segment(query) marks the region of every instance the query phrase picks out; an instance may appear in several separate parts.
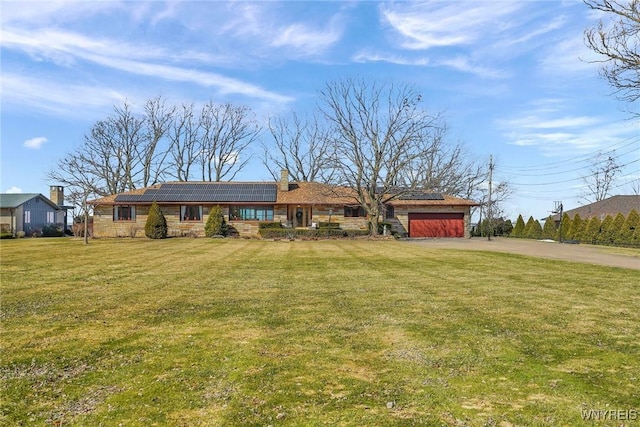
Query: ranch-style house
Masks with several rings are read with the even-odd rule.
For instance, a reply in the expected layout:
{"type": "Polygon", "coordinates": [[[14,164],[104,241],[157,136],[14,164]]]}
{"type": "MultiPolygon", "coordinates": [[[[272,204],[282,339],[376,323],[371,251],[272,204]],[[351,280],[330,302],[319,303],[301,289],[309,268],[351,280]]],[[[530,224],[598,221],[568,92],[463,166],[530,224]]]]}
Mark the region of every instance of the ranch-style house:
{"type": "MultiPolygon", "coordinates": [[[[143,230],[151,204],[156,201],[166,219],[170,236],[204,235],[204,228],[211,206],[222,206],[225,219],[241,236],[258,237],[258,222],[279,222],[285,227],[299,228],[316,227],[321,222],[337,222],[343,230],[368,228],[365,212],[358,204],[351,190],[313,182],[289,182],[288,172],[283,169],[280,182],[169,182],[97,199],[90,202],[94,208],[93,225],[94,237],[118,237],[135,236],[138,231],[143,230]]],[[[386,205],[383,221],[390,225],[392,231],[408,237],[469,237],[470,207],[477,205],[472,201],[443,194],[416,191],[393,200],[386,205]]]]}

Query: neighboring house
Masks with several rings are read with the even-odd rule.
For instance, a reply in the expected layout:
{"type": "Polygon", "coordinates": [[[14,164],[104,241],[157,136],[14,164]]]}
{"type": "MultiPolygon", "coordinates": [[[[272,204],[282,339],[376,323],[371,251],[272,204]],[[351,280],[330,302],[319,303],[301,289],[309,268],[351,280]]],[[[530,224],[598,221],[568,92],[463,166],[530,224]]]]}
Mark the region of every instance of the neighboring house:
{"type": "Polygon", "coordinates": [[[0,223],[3,232],[9,232],[16,236],[17,232],[22,231],[27,235],[42,231],[43,227],[55,225],[59,226],[66,230],[67,218],[67,207],[63,205],[64,199],[64,189],[60,186],[50,186],[51,200],[39,193],[4,193],[0,194],[0,223]]]}
{"type": "MultiPolygon", "coordinates": [[[[593,217],[598,217],[601,221],[608,215],[615,217],[619,212],[626,218],[633,208],[640,213],[640,195],[618,195],[577,208],[569,210],[564,212],[572,219],[579,213],[581,219],[589,219],[593,217]]],[[[560,215],[555,215],[554,219],[558,224],[560,220],[560,215]]]]}
{"type": "MultiPolygon", "coordinates": [[[[202,235],[211,206],[221,205],[226,221],[242,236],[258,236],[258,222],[267,221],[280,222],[286,227],[316,227],[319,222],[338,222],[343,229],[367,229],[367,219],[362,208],[358,206],[352,190],[313,182],[288,182],[288,171],[282,171],[281,182],[170,182],[105,197],[89,202],[94,207],[94,237],[117,237],[132,236],[143,229],[152,202],[157,202],[166,218],[169,236],[202,235]]],[[[384,221],[389,223],[394,231],[413,237],[469,237],[470,208],[477,204],[471,201],[436,193],[415,192],[390,202],[386,207],[384,221]]]]}

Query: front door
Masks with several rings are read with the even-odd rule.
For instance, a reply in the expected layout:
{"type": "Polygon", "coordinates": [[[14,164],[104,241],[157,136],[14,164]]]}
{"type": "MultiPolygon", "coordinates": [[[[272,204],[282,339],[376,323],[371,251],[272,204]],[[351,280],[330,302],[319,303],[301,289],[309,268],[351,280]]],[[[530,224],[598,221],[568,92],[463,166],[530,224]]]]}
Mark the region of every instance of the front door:
{"type": "Polygon", "coordinates": [[[310,206],[289,206],[288,211],[288,219],[293,227],[308,227],[310,223],[312,213],[310,206]]]}

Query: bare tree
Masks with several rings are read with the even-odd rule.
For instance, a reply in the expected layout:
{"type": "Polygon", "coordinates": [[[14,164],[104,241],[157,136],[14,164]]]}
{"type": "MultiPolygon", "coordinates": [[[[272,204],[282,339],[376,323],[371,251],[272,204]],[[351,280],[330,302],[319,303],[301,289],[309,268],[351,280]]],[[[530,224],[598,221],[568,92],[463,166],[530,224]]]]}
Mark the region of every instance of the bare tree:
{"type": "Polygon", "coordinates": [[[585,30],[585,42],[590,49],[605,57],[601,62],[606,63],[601,70],[601,74],[609,83],[613,87],[618,98],[628,102],[636,102],[640,97],[640,54],[638,50],[640,45],[640,0],[623,1],[609,0],[584,0],[585,4],[592,9],[606,13],[611,19],[610,25],[606,25],[601,19],[595,28],[585,30]]]}
{"type": "Polygon", "coordinates": [[[224,179],[231,180],[245,167],[250,159],[250,156],[246,156],[249,146],[260,136],[261,131],[249,107],[236,107],[228,103],[221,105],[216,105],[209,101],[203,108],[199,123],[200,131],[201,150],[199,159],[203,181],[220,181],[224,179]]]}
{"type": "MultiPolygon", "coordinates": [[[[67,154],[57,162],[57,167],[48,174],[50,178],[71,187],[69,191],[74,191],[73,187],[77,185],[82,192],[87,191],[98,196],[104,196],[128,190],[135,188],[133,181],[133,172],[135,161],[135,147],[131,142],[140,128],[138,122],[125,120],[121,125],[114,117],[103,121],[98,121],[91,129],[89,134],[84,136],[84,143],[72,152],[67,154]],[[120,135],[130,136],[125,143],[121,143],[120,135]]],[[[128,113],[123,110],[117,110],[124,113],[126,118],[128,113]]]]}
{"type": "MultiPolygon", "coordinates": [[[[337,182],[355,190],[355,200],[366,212],[373,233],[377,235],[380,216],[383,212],[385,203],[415,189],[418,184],[417,180],[407,183],[408,170],[416,165],[416,160],[427,152],[442,125],[440,115],[431,115],[421,108],[422,96],[411,87],[404,85],[382,85],[360,79],[347,79],[327,84],[325,89],[320,92],[322,104],[321,110],[331,125],[335,152],[334,161],[337,182]],[[402,182],[403,188],[397,185],[402,182]]],[[[419,170],[415,176],[422,175],[419,170]]]]}
{"type": "Polygon", "coordinates": [[[464,145],[457,143],[450,143],[446,138],[446,127],[442,126],[433,130],[431,142],[425,151],[412,162],[412,166],[401,174],[402,182],[415,183],[421,188],[433,191],[440,192],[464,198],[472,198],[473,194],[486,179],[487,175],[484,165],[474,160],[464,145]]]}
{"type": "Polygon", "coordinates": [[[189,104],[182,104],[180,109],[177,109],[168,125],[167,135],[170,145],[169,150],[171,161],[171,168],[170,175],[174,177],[179,181],[189,181],[192,174],[192,168],[195,167],[198,157],[202,151],[198,136],[198,129],[199,125],[197,120],[194,116],[194,103],[189,104]]]}
{"type": "Polygon", "coordinates": [[[138,148],[138,156],[141,160],[142,170],[142,180],[141,185],[144,187],[151,185],[163,180],[167,172],[168,164],[166,160],[169,154],[169,147],[162,144],[176,110],[175,106],[167,107],[164,100],[160,96],[149,100],[145,104],[145,133],[143,142],[138,148]]]}
{"type": "MultiPolygon", "coordinates": [[[[502,182],[493,183],[492,188],[490,205],[490,220],[494,218],[500,218],[504,216],[504,203],[510,198],[514,191],[508,181],[500,181],[502,182]]],[[[487,181],[485,180],[478,183],[471,197],[479,205],[472,207],[471,214],[472,216],[478,213],[478,224],[481,224],[484,217],[486,219],[489,215],[489,195],[488,186],[483,185],[487,181]]]]}
{"type": "Polygon", "coordinates": [[[279,118],[269,118],[268,123],[268,128],[273,140],[273,144],[263,146],[263,163],[275,180],[279,179],[281,170],[286,168],[293,180],[299,182],[314,181],[329,182],[331,178],[332,145],[328,135],[327,127],[320,124],[317,117],[301,119],[293,112],[289,119],[279,118]]]}
{"type": "Polygon", "coordinates": [[[589,169],[589,174],[582,178],[585,185],[585,193],[582,198],[588,203],[590,203],[603,200],[608,197],[616,177],[621,168],[616,159],[613,155],[604,156],[601,152],[594,159],[589,169]]]}
{"type": "Polygon", "coordinates": [[[91,169],[87,167],[87,152],[78,151],[70,154],[59,161],[56,168],[52,170],[48,173],[48,178],[56,182],[64,184],[68,189],[66,197],[74,207],[74,222],[77,215],[83,217],[84,227],[83,235],[85,244],[88,244],[88,224],[91,211],[91,206],[87,203],[90,198],[103,195],[100,191],[101,189],[100,179],[91,169]]]}

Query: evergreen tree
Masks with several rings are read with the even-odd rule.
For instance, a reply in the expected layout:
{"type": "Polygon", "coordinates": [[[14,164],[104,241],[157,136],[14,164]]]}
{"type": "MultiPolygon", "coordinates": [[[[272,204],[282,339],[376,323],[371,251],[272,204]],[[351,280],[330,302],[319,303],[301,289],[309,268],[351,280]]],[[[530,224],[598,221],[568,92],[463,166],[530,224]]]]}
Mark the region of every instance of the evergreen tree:
{"type": "Polygon", "coordinates": [[[557,231],[553,217],[554,216],[549,216],[545,221],[545,223],[542,232],[542,238],[547,239],[555,239],[557,232],[557,231]]]}
{"type": "Polygon", "coordinates": [[[600,231],[601,223],[598,217],[594,216],[594,217],[590,218],[583,234],[582,239],[585,243],[594,243],[597,239],[598,235],[600,231]]]}
{"type": "Polygon", "coordinates": [[[526,237],[530,239],[540,239],[542,236],[543,229],[539,221],[535,220],[532,224],[526,237]]]}
{"type": "Polygon", "coordinates": [[[513,231],[514,228],[512,223],[510,219],[508,219],[504,222],[503,229],[503,234],[506,236],[510,236],[513,231]]]}
{"type": "Polygon", "coordinates": [[[526,238],[530,238],[531,231],[534,226],[535,221],[533,217],[531,215],[525,225],[525,226],[522,237],[526,238]]]}
{"type": "Polygon", "coordinates": [[[145,226],[145,234],[148,238],[155,239],[162,239],[167,237],[167,226],[166,219],[162,213],[157,203],[154,201],[151,206],[149,212],[145,226]]]}
{"type": "Polygon", "coordinates": [[[559,226],[556,240],[561,241],[567,240],[567,233],[569,229],[571,226],[571,220],[568,214],[564,213],[562,217],[562,220],[560,225],[559,226]]]}
{"type": "Polygon", "coordinates": [[[614,218],[612,227],[611,231],[611,235],[612,243],[618,244],[619,240],[620,233],[622,232],[625,221],[625,218],[623,214],[619,212],[614,218]]]}
{"type": "Polygon", "coordinates": [[[581,236],[583,228],[583,222],[579,214],[576,214],[572,220],[571,225],[568,230],[567,239],[580,241],[582,236],[581,236]]]}
{"type": "Polygon", "coordinates": [[[636,246],[640,246],[640,226],[637,226],[634,231],[632,236],[631,243],[632,245],[636,246]]]}
{"type": "Polygon", "coordinates": [[[512,232],[511,237],[521,238],[524,237],[524,233],[525,225],[522,215],[519,215],[517,219],[515,227],[514,227],[512,232]]]}
{"type": "Polygon", "coordinates": [[[600,231],[597,238],[597,243],[602,244],[611,244],[613,240],[614,236],[612,232],[613,222],[613,218],[611,215],[607,215],[601,224],[600,231]]]}
{"type": "Polygon", "coordinates": [[[226,236],[227,228],[222,209],[219,205],[211,207],[207,222],[205,226],[205,234],[207,237],[222,236],[226,236]]]}
{"type": "Polygon", "coordinates": [[[632,244],[634,231],[640,226],[640,214],[633,208],[626,219],[618,236],[617,242],[620,244],[632,244]]]}

